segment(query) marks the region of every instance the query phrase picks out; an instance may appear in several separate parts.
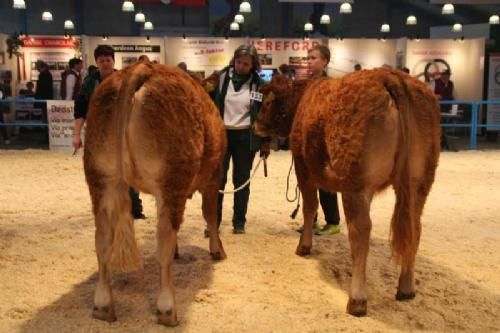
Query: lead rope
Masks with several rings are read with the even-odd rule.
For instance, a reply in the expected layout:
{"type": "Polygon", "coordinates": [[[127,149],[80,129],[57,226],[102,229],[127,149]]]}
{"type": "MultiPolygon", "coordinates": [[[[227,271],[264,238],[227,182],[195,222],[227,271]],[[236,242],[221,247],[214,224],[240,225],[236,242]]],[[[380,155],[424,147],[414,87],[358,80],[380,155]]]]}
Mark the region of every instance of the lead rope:
{"type": "Polygon", "coordinates": [[[263,159],[265,164],[265,159],[266,159],[263,155],[259,160],[252,173],[249,179],[243,184],[237,188],[233,190],[227,191],[225,191],[219,190],[220,195],[221,194],[232,194],[237,192],[241,190],[248,185],[256,173],[263,159]]]}
{"type": "Polygon", "coordinates": [[[293,202],[297,201],[297,205],[296,207],[290,216],[294,220],[300,208],[300,192],[298,188],[298,184],[296,185],[295,190],[295,197],[292,199],[290,199],[288,194],[289,190],[289,184],[291,172],[294,164],[293,156],[292,161],[289,169],[287,177],[286,192],[286,200],[289,202],[293,202]]]}

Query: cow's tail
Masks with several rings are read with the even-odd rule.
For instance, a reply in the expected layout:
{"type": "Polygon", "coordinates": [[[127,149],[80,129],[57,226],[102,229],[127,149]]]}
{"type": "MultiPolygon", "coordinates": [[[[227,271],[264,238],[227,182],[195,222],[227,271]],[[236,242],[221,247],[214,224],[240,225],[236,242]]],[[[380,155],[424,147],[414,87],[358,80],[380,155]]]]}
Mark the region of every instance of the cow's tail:
{"type": "Polygon", "coordinates": [[[394,212],[391,223],[391,244],[393,256],[402,266],[403,272],[413,266],[413,262],[418,248],[421,229],[420,220],[415,211],[416,189],[412,181],[411,167],[412,145],[412,137],[410,131],[410,125],[412,121],[410,106],[412,96],[403,74],[393,70],[382,70],[383,84],[397,106],[400,120],[400,137],[398,151],[395,163],[395,169],[393,172],[393,184],[396,194],[396,203],[394,212]]]}
{"type": "MultiPolygon", "coordinates": [[[[116,104],[116,132],[118,145],[117,154],[117,169],[119,173],[120,185],[119,193],[127,194],[122,200],[129,200],[128,185],[125,180],[125,166],[128,164],[127,168],[133,170],[133,159],[130,152],[127,131],[130,115],[133,109],[133,102],[134,94],[152,74],[152,66],[149,64],[138,64],[125,69],[122,78],[122,82],[118,96],[118,100],[116,104]]],[[[114,235],[110,263],[114,267],[118,268],[123,271],[131,271],[136,270],[142,266],[142,256],[139,250],[136,242],[133,221],[129,208],[122,203],[119,203],[119,213],[118,217],[114,222],[114,235]]]]}

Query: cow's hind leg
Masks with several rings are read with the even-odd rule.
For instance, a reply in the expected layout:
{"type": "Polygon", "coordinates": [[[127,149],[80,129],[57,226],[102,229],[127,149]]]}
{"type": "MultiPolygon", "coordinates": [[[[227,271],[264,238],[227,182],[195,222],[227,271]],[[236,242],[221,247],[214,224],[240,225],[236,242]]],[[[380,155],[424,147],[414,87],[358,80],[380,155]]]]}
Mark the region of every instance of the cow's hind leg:
{"type": "Polygon", "coordinates": [[[396,296],[396,300],[402,301],[415,298],[415,289],[414,270],[416,255],[420,239],[421,229],[421,216],[426,199],[430,189],[430,184],[420,183],[415,191],[413,187],[407,191],[413,191],[405,194],[396,189],[396,205],[393,220],[393,229],[392,233],[393,241],[393,248],[400,261],[401,269],[396,296]],[[410,200],[413,201],[412,205],[410,200]]]}
{"type": "Polygon", "coordinates": [[[359,316],[364,316],[367,312],[366,264],[369,247],[369,241],[371,229],[371,220],[369,214],[370,206],[373,195],[371,192],[360,192],[356,193],[342,193],[345,214],[348,228],[348,232],[351,249],[352,263],[352,279],[349,292],[349,300],[347,306],[347,312],[352,315],[359,316]]]}
{"type": "Polygon", "coordinates": [[[110,179],[102,178],[89,184],[95,218],[95,243],[99,269],[97,286],[94,297],[94,306],[92,314],[94,318],[111,322],[116,320],[112,296],[111,285],[111,260],[114,235],[114,230],[113,223],[117,223],[124,219],[129,218],[131,205],[127,190],[127,186],[123,183],[118,185],[110,179]]]}
{"type": "Polygon", "coordinates": [[[219,236],[217,225],[217,200],[218,196],[219,184],[214,182],[214,186],[210,186],[205,189],[202,194],[202,209],[204,218],[207,224],[209,235],[209,244],[210,254],[214,260],[223,260],[226,256],[222,243],[219,236]]]}
{"type": "Polygon", "coordinates": [[[296,255],[304,256],[310,254],[312,246],[312,230],[313,220],[318,208],[318,204],[317,189],[307,184],[301,184],[300,188],[303,198],[303,207],[304,225],[303,232],[296,250],[296,255]]]}
{"type": "Polygon", "coordinates": [[[160,265],[160,292],[157,300],[158,320],[159,323],[167,326],[178,326],[177,313],[173,285],[172,273],[174,256],[177,243],[177,233],[181,224],[186,203],[187,197],[178,193],[170,191],[168,194],[164,193],[162,198],[157,198],[158,214],[157,239],[158,245],[158,258],[160,265]]]}

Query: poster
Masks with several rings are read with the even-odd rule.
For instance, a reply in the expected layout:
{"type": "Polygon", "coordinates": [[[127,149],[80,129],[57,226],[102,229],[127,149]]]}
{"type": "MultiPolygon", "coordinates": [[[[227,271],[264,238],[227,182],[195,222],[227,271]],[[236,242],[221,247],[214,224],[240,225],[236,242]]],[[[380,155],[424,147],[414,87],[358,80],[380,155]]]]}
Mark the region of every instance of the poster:
{"type": "Polygon", "coordinates": [[[148,44],[149,45],[135,44],[111,44],[115,52],[115,60],[116,58],[115,66],[120,63],[122,65],[118,68],[123,68],[134,63],[136,63],[141,55],[146,55],[149,59],[149,61],[156,63],[160,63],[161,46],[148,44]]]}
{"type": "Polygon", "coordinates": [[[407,41],[406,65],[410,70],[412,75],[425,82],[430,82],[436,79],[443,70],[450,70],[451,74],[450,80],[453,81],[456,92],[456,99],[461,100],[481,100],[483,91],[483,81],[484,69],[481,63],[481,59],[484,54],[484,39],[467,39],[462,42],[441,39],[435,40],[407,41]]]}
{"type": "Polygon", "coordinates": [[[68,63],[71,58],[70,54],[63,52],[31,52],[30,71],[30,81],[37,81],[39,73],[36,67],[36,61],[41,60],[48,64],[50,72],[54,81],[60,81],[62,72],[68,67],[68,63]]]}
{"type": "MultiPolygon", "coordinates": [[[[74,127],[74,101],[56,100],[49,100],[47,103],[47,110],[49,133],[49,146],[50,150],[61,151],[72,150],[72,138],[74,127]]],[[[81,137],[84,137],[83,132],[81,137]]]]}
{"type": "MultiPolygon", "coordinates": [[[[488,92],[487,99],[490,100],[500,100],[500,54],[491,54],[489,60],[488,92]]],[[[500,104],[488,104],[487,107],[487,118],[486,116],[487,125],[500,125],[500,104]]],[[[499,131],[499,128],[489,129],[487,131],[499,131]]]]}

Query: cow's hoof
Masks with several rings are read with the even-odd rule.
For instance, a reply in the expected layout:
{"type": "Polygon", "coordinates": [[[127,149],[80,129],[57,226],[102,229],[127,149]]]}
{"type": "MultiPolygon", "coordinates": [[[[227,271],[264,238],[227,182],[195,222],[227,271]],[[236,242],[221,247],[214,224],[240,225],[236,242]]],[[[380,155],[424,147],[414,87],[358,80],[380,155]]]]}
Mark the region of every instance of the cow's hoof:
{"type": "Polygon", "coordinates": [[[396,300],[401,301],[410,300],[415,298],[415,292],[405,293],[398,290],[395,296],[396,300]]]}
{"type": "Polygon", "coordinates": [[[367,301],[366,299],[356,300],[350,298],[347,305],[347,312],[352,315],[355,316],[359,317],[364,316],[367,314],[367,301]]]}
{"type": "Polygon", "coordinates": [[[311,247],[309,246],[302,246],[300,245],[297,247],[296,254],[300,256],[305,256],[310,254],[311,252],[311,247]]]}
{"type": "Polygon", "coordinates": [[[92,315],[93,318],[110,322],[113,322],[117,320],[117,318],[115,314],[113,306],[107,306],[99,308],[100,307],[94,306],[93,310],[92,315]]]}
{"type": "Polygon", "coordinates": [[[210,254],[212,259],[218,261],[225,259],[226,257],[225,253],[222,251],[217,251],[215,252],[211,252],[210,254]]]}
{"type": "Polygon", "coordinates": [[[176,311],[172,310],[169,310],[164,313],[161,313],[158,309],[158,323],[169,327],[173,327],[178,326],[179,322],[177,319],[176,311]]]}

